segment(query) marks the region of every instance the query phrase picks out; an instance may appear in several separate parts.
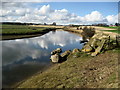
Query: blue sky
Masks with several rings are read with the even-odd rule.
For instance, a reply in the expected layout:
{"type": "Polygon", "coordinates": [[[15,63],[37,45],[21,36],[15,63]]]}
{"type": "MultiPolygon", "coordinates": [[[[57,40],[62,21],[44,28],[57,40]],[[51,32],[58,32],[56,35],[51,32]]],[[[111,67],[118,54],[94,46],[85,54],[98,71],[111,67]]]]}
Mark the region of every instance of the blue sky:
{"type": "Polygon", "coordinates": [[[42,23],[49,23],[56,22],[59,24],[88,24],[99,23],[103,23],[114,24],[112,23],[118,22],[118,2],[49,2],[39,3],[31,2],[33,3],[27,2],[5,2],[7,3],[3,3],[3,8],[1,18],[2,16],[3,21],[8,21],[25,22],[42,23]]]}
{"type": "Polygon", "coordinates": [[[68,10],[68,11],[72,13],[76,13],[78,15],[83,16],[92,12],[93,11],[97,11],[101,12],[104,16],[110,15],[114,15],[118,14],[118,2],[50,2],[48,3],[33,3],[34,8],[35,7],[39,7],[44,5],[48,5],[49,4],[50,5],[52,9],[64,9],[64,8],[68,10]]]}

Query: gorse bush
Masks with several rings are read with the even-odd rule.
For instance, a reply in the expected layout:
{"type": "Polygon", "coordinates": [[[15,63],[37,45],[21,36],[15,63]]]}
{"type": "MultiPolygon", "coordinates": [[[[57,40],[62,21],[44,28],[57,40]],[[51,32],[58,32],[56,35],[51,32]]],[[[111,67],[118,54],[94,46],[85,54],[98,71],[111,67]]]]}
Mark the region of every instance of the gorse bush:
{"type": "Polygon", "coordinates": [[[83,29],[82,35],[85,37],[91,38],[95,33],[95,28],[85,26],[83,29]]]}

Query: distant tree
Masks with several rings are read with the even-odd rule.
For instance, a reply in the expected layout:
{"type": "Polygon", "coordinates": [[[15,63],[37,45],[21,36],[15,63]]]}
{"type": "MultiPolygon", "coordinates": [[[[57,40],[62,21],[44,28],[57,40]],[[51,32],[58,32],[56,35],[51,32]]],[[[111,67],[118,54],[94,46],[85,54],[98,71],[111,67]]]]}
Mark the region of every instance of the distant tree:
{"type": "Polygon", "coordinates": [[[52,25],[56,26],[56,22],[52,22],[54,23],[52,25]]]}
{"type": "Polygon", "coordinates": [[[120,26],[120,24],[119,23],[115,23],[115,26],[120,26]]]}
{"type": "Polygon", "coordinates": [[[45,22],[44,25],[47,25],[45,22]]]}

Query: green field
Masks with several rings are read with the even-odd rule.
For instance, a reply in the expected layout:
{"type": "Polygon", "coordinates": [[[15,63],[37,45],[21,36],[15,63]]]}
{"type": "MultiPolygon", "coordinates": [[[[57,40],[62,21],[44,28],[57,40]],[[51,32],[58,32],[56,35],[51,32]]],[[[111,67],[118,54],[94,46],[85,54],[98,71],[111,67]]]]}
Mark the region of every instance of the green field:
{"type": "Polygon", "coordinates": [[[39,33],[40,31],[40,33],[44,30],[49,29],[50,28],[41,27],[37,28],[39,27],[33,27],[26,25],[2,25],[2,29],[0,30],[2,30],[1,34],[4,35],[13,35],[11,34],[15,35],[26,34],[30,34],[39,33]]]}
{"type": "Polygon", "coordinates": [[[115,27],[110,26],[108,27],[104,27],[107,28],[116,29],[120,28],[120,26],[113,26],[115,27]]]}
{"type": "Polygon", "coordinates": [[[103,30],[105,31],[112,32],[120,34],[120,30],[103,30]]]}

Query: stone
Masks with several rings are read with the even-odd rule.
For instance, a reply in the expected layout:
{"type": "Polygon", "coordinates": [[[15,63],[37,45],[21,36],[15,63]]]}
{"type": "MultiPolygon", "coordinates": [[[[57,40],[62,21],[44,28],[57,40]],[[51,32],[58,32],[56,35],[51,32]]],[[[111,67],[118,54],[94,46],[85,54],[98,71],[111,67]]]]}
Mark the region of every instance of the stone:
{"type": "Polygon", "coordinates": [[[92,53],[91,56],[95,56],[99,53],[100,53],[103,48],[104,45],[106,41],[106,39],[104,39],[100,42],[102,43],[94,50],[96,51],[92,53]]]}
{"type": "Polygon", "coordinates": [[[73,49],[72,53],[80,52],[80,50],[76,48],[74,49],[73,49]]]}
{"type": "Polygon", "coordinates": [[[68,51],[63,52],[61,55],[62,58],[66,58],[67,56],[71,54],[71,50],[66,50],[68,51]]]}
{"type": "Polygon", "coordinates": [[[53,55],[57,53],[61,53],[62,51],[62,49],[60,48],[58,48],[54,50],[51,52],[51,55],[53,55]]]}
{"type": "Polygon", "coordinates": [[[53,63],[58,63],[59,62],[61,58],[59,54],[58,53],[56,54],[51,56],[51,58],[50,58],[53,63]]]}
{"type": "Polygon", "coordinates": [[[83,47],[82,51],[85,52],[90,52],[94,49],[88,44],[87,44],[83,47]]]}

